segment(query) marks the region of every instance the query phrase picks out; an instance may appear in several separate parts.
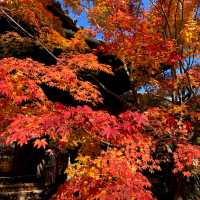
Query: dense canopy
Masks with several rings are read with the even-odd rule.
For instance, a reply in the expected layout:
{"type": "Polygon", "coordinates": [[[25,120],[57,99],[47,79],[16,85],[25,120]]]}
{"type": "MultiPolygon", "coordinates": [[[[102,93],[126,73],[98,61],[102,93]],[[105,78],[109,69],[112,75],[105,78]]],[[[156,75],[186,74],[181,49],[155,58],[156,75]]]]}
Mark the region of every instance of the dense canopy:
{"type": "Polygon", "coordinates": [[[53,196],[52,200],[66,200],[74,199],[87,200],[98,199],[102,200],[117,199],[123,200],[180,199],[199,199],[200,153],[200,15],[200,0],[150,0],[149,10],[145,10],[141,0],[64,0],[65,8],[70,9],[78,15],[82,12],[86,13],[91,26],[89,29],[79,28],[57,1],[51,0],[2,0],[0,4],[0,135],[1,145],[10,145],[14,146],[32,144],[33,148],[44,149],[51,157],[56,150],[63,151],[76,150],[79,154],[66,169],[67,179],[53,196]],[[103,36],[102,40],[94,39],[99,33],[103,36]]]}

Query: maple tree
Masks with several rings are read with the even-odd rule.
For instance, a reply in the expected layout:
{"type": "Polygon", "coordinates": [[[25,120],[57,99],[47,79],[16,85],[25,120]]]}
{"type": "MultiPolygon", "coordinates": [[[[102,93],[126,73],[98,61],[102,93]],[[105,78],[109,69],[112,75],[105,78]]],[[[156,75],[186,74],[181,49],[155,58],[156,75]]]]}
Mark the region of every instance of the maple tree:
{"type": "Polygon", "coordinates": [[[189,179],[199,177],[200,171],[199,123],[200,119],[199,109],[200,101],[199,93],[200,75],[199,71],[200,27],[199,10],[200,4],[199,0],[152,0],[148,11],[143,9],[141,1],[137,0],[72,1],[66,0],[65,4],[79,14],[84,10],[87,14],[92,26],[90,30],[78,29],[70,21],[68,25],[75,32],[71,38],[66,37],[66,15],[54,0],[9,0],[0,2],[0,18],[10,20],[20,30],[14,30],[5,26],[0,33],[0,40],[3,51],[0,62],[0,129],[1,143],[8,145],[14,144],[22,146],[32,142],[34,148],[43,149],[52,154],[55,148],[64,151],[78,149],[78,156],[73,163],[67,167],[66,171],[68,178],[51,200],[78,199],[131,199],[146,200],[163,198],[155,189],[157,183],[162,183],[162,176],[166,177],[167,181],[177,182],[175,190],[170,189],[169,182],[167,187],[169,198],[188,198],[187,193],[178,187],[189,179]],[[28,58],[31,54],[20,54],[21,47],[26,50],[34,45],[38,46],[57,62],[50,65],[43,64],[40,59],[28,58]],[[104,41],[92,50],[86,40],[98,33],[102,33],[104,41]],[[108,109],[109,105],[103,105],[113,97],[121,103],[117,114],[108,109]],[[120,82],[119,73],[123,73],[123,80],[128,81],[128,87],[123,88],[123,92],[119,92],[120,82]],[[112,56],[118,60],[117,64],[111,61],[99,59],[102,54],[108,58],[112,56]],[[55,102],[50,97],[55,95],[55,90],[68,95],[57,97],[55,102]],[[62,98],[73,98],[70,104],[62,98]],[[55,57],[56,48],[62,51],[55,57]],[[50,90],[50,96],[45,89],[50,90]]]}

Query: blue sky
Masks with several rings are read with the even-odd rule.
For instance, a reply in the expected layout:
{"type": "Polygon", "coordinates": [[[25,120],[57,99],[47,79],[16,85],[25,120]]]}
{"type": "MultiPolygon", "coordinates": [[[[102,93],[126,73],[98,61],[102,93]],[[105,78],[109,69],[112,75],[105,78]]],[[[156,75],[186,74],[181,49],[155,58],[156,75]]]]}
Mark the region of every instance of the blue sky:
{"type": "Polygon", "coordinates": [[[143,2],[144,8],[148,9],[150,3],[149,0],[143,0],[143,2]]]}

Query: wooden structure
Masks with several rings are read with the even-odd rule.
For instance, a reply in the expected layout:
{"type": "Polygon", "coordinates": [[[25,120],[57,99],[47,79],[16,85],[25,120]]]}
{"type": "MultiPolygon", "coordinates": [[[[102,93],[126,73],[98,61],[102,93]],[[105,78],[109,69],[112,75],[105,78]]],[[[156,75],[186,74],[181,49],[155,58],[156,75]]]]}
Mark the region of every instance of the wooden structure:
{"type": "Polygon", "coordinates": [[[56,189],[58,185],[66,177],[63,177],[64,171],[67,165],[67,163],[63,161],[67,159],[68,153],[57,153],[53,156],[45,156],[44,152],[40,151],[30,148],[30,145],[25,147],[16,149],[2,147],[0,155],[0,199],[3,200],[46,200],[56,189]]]}

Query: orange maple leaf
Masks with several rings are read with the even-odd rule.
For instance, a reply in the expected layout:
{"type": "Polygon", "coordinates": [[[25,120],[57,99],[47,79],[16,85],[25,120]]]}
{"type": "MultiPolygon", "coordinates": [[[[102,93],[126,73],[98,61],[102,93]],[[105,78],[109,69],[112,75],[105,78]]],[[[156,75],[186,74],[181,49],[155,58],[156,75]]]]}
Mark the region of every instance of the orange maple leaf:
{"type": "Polygon", "coordinates": [[[48,145],[48,143],[46,141],[46,139],[36,139],[34,143],[34,147],[37,147],[39,149],[40,148],[44,148],[45,150],[46,145],[48,145]]]}

